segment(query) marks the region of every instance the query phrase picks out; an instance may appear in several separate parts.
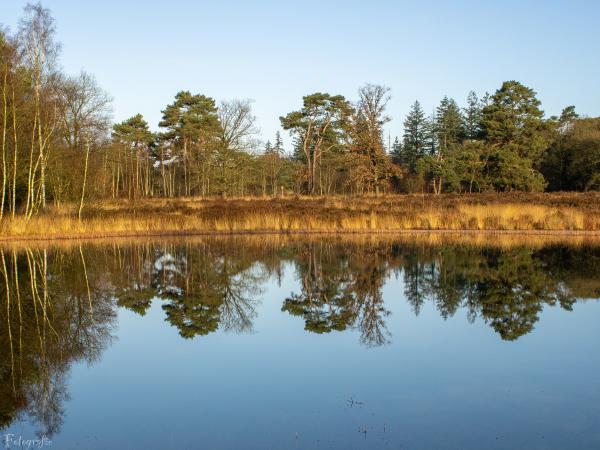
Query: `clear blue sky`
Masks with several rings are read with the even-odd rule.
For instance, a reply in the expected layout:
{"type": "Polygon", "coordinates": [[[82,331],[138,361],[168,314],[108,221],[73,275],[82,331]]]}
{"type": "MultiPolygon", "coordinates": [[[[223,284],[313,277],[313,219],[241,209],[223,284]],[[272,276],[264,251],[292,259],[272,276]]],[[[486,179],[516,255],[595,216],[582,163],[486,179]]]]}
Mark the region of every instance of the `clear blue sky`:
{"type": "MultiPolygon", "coordinates": [[[[300,106],[302,95],[318,91],[340,94],[355,100],[357,88],[366,82],[385,84],[393,89],[389,112],[393,119],[389,126],[392,137],[402,133],[402,121],[411,103],[418,98],[429,113],[446,94],[463,104],[469,89],[481,94],[497,89],[503,80],[516,79],[536,90],[547,115],[558,114],[565,105],[574,104],[582,115],[600,116],[600,1],[512,1],[309,1],[189,1],[179,0],[143,1],[121,0],[87,1],[47,0],[42,4],[51,9],[57,23],[58,38],[63,44],[61,62],[66,72],[75,74],[84,69],[94,74],[102,87],[114,97],[114,117],[116,122],[141,112],[155,130],[163,109],[180,89],[208,95],[216,99],[245,98],[255,99],[255,110],[264,140],[270,139],[279,127],[278,117],[300,106]]],[[[14,30],[26,1],[0,0],[0,22],[14,30]]]]}

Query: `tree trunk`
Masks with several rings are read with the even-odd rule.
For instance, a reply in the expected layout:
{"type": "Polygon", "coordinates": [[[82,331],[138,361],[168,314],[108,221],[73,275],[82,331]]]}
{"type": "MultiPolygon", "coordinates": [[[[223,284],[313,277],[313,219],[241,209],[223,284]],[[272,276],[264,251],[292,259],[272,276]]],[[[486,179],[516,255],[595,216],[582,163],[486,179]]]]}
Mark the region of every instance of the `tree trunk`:
{"type": "Polygon", "coordinates": [[[85,192],[86,186],[88,166],[89,154],[90,150],[89,143],[89,141],[86,146],[86,151],[85,162],[83,182],[82,189],[81,197],[78,214],[78,219],[81,223],[82,214],[84,203],[85,192]]]}
{"type": "Polygon", "coordinates": [[[17,167],[18,145],[17,135],[16,112],[15,96],[14,87],[14,80],[12,80],[12,102],[13,136],[13,167],[12,206],[11,211],[13,219],[15,217],[16,209],[16,181],[17,167]]]}
{"type": "Polygon", "coordinates": [[[2,144],[1,148],[2,156],[2,188],[0,204],[0,220],[2,219],[4,214],[7,180],[6,150],[6,142],[7,120],[7,115],[8,111],[6,94],[8,70],[6,70],[4,75],[2,91],[3,93],[3,113],[2,136],[2,144]]]}

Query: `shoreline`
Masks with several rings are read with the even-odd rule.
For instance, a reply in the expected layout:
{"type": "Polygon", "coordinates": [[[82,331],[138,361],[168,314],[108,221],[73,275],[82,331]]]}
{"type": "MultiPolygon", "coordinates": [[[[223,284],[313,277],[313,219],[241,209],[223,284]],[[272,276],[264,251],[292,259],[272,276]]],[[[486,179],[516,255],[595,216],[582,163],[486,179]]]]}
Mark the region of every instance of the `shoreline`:
{"type": "Polygon", "coordinates": [[[530,237],[589,238],[600,238],[600,231],[570,230],[499,230],[488,229],[484,230],[458,229],[404,229],[400,230],[296,230],[289,231],[273,230],[203,231],[181,231],[117,232],[44,236],[42,235],[12,236],[0,236],[0,243],[72,241],[96,241],[104,239],[117,239],[121,240],[129,238],[139,239],[152,238],[180,238],[209,237],[224,238],[231,237],[254,236],[291,237],[307,236],[314,237],[322,236],[327,237],[372,237],[383,236],[387,238],[397,236],[407,237],[412,235],[421,236],[491,237],[495,236],[530,237]]]}

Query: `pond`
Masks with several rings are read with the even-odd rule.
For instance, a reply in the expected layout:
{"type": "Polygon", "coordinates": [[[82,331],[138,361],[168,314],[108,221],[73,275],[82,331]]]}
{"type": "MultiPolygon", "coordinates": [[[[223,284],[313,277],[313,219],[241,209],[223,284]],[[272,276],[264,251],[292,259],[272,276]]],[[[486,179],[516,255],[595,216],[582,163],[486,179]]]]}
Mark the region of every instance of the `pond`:
{"type": "Polygon", "coordinates": [[[5,448],[45,447],[72,449],[528,449],[600,448],[600,246],[593,243],[546,242],[526,239],[516,242],[397,238],[265,237],[245,237],[21,244],[2,247],[0,258],[0,435],[5,448]]]}

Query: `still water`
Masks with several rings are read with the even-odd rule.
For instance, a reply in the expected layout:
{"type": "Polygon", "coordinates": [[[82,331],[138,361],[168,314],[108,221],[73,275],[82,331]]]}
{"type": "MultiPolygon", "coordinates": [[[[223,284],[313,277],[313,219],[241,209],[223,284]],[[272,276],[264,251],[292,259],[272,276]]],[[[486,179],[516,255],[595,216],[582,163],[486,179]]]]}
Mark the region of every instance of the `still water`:
{"type": "Polygon", "coordinates": [[[0,435],[7,448],[25,448],[27,444],[62,449],[600,449],[600,247],[589,244],[523,243],[507,245],[394,240],[238,238],[20,246],[3,248],[0,258],[0,435]]]}

